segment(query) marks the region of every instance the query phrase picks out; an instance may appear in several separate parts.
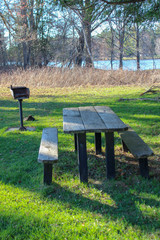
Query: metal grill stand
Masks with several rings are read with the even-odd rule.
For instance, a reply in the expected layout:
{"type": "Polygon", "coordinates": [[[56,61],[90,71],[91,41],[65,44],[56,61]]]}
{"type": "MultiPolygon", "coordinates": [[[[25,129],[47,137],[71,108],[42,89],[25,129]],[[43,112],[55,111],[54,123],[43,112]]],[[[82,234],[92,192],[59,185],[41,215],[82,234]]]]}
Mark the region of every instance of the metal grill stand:
{"type": "Polygon", "coordinates": [[[19,107],[20,119],[20,125],[21,123],[19,130],[24,131],[27,129],[23,126],[23,115],[22,106],[22,102],[23,100],[22,99],[18,99],[19,103],[19,107]]]}
{"type": "Polygon", "coordinates": [[[20,121],[20,125],[21,123],[19,130],[23,131],[27,130],[23,125],[23,116],[22,107],[22,103],[23,99],[29,98],[29,94],[30,94],[29,88],[23,87],[12,87],[12,84],[10,88],[12,96],[19,101],[19,105],[20,121]]]}

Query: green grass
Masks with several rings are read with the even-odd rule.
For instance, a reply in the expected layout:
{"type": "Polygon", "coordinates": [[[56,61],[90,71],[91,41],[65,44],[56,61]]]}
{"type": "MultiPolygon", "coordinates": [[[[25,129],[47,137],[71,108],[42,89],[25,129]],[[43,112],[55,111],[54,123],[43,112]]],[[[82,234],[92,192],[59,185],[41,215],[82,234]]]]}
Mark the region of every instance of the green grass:
{"type": "Polygon", "coordinates": [[[13,100],[7,88],[1,87],[0,92],[0,240],[21,239],[57,239],[55,240],[63,239],[119,239],[160,239],[160,127],[160,107],[159,102],[147,101],[118,101],[119,98],[133,98],[138,97],[146,89],[135,87],[118,87],[110,88],[94,87],[90,88],[46,89],[31,89],[31,95],[29,99],[23,101],[23,110],[24,118],[31,114],[36,120],[32,122],[24,122],[25,126],[36,127],[35,131],[19,132],[21,131],[9,132],[6,131],[8,127],[17,127],[20,125],[19,118],[19,109],[17,101],[13,100]],[[89,175],[89,184],[83,184],[79,182],[77,157],[74,151],[73,135],[63,134],[63,129],[62,108],[69,107],[86,106],[105,105],[110,106],[125,123],[130,125],[154,151],[155,156],[149,159],[150,173],[151,178],[148,180],[140,178],[138,164],[130,154],[125,154],[122,152],[120,139],[117,133],[115,134],[116,172],[116,180],[107,181],[106,177],[104,149],[104,135],[103,138],[103,154],[96,156],[94,152],[94,134],[87,134],[87,144],[89,175]],[[37,162],[38,153],[42,131],[46,127],[58,127],[59,149],[59,162],[53,166],[53,183],[49,186],[43,186],[43,166],[37,162]]]}

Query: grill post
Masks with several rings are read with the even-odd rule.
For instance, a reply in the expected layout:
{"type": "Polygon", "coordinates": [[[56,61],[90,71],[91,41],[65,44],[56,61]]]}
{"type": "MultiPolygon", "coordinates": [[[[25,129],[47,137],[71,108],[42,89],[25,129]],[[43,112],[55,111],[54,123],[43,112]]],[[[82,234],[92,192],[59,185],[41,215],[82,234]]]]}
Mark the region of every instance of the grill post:
{"type": "Polygon", "coordinates": [[[15,100],[16,99],[17,99],[19,103],[19,107],[20,121],[20,126],[19,130],[23,131],[27,130],[23,125],[23,119],[22,104],[23,99],[29,98],[29,94],[30,94],[29,88],[23,87],[12,87],[12,84],[10,87],[11,94],[15,100]]]}
{"type": "Polygon", "coordinates": [[[24,131],[27,129],[23,126],[23,117],[22,106],[22,102],[23,100],[22,99],[18,99],[19,103],[19,108],[20,118],[20,122],[21,124],[19,130],[24,131]]]}

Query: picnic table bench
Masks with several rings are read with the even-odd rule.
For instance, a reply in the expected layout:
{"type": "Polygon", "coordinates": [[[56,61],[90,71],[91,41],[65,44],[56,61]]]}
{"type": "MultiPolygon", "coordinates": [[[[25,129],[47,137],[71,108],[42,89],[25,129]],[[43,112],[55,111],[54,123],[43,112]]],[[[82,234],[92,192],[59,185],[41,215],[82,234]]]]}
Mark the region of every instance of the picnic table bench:
{"type": "Polygon", "coordinates": [[[52,165],[58,161],[58,133],[57,128],[44,128],[42,134],[38,157],[38,162],[43,163],[44,165],[44,184],[51,184],[52,180],[52,165]]]}
{"type": "Polygon", "coordinates": [[[139,160],[139,164],[140,172],[141,176],[147,178],[149,177],[148,158],[148,157],[153,155],[154,154],[152,150],[150,148],[141,138],[133,129],[129,128],[128,131],[120,133],[121,138],[124,152],[125,152],[129,151],[135,158],[139,160]]]}
{"type": "Polygon", "coordinates": [[[114,132],[125,131],[128,129],[128,126],[122,122],[118,116],[112,111],[112,109],[106,106],[86,106],[88,107],[66,108],[63,109],[63,127],[64,133],[74,134],[77,144],[78,159],[80,179],[81,182],[88,182],[88,168],[87,161],[86,138],[86,133],[91,132],[95,132],[95,147],[97,152],[101,152],[101,132],[105,132],[106,160],[106,174],[108,179],[115,177],[115,169],[114,146],[114,132]]]}

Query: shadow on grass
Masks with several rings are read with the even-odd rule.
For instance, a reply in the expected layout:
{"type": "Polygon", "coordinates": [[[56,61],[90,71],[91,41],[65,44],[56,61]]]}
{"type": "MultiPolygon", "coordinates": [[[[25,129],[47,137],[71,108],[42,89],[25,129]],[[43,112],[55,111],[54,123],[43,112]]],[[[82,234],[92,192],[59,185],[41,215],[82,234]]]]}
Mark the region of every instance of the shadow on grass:
{"type": "MultiPolygon", "coordinates": [[[[66,209],[79,209],[82,211],[90,212],[98,214],[105,219],[112,218],[113,220],[120,219],[134,226],[135,225],[147,232],[154,232],[155,228],[158,228],[159,224],[159,220],[155,214],[155,216],[142,213],[140,206],[142,204],[146,205],[151,208],[154,207],[158,208],[159,202],[153,199],[139,196],[140,192],[142,194],[146,192],[149,194],[159,194],[158,189],[155,191],[151,181],[132,178],[125,180],[125,178],[119,176],[118,180],[104,182],[100,185],[91,183],[88,185],[89,189],[93,187],[99,189],[101,192],[101,196],[97,201],[96,196],[84,195],[79,184],[79,193],[77,190],[77,186],[73,186],[72,189],[60,186],[60,182],[66,179],[72,179],[77,178],[78,173],[77,158],[76,154],[68,149],[67,144],[63,146],[60,143],[59,157],[59,161],[55,169],[55,173],[56,175],[51,186],[45,187],[40,190],[39,189],[38,185],[40,185],[43,177],[42,165],[37,162],[39,143],[39,137],[31,135],[25,135],[25,133],[18,132],[16,133],[11,133],[7,134],[6,138],[0,137],[0,141],[4,143],[1,147],[5,147],[7,151],[5,155],[1,155],[1,162],[0,179],[6,184],[12,184],[17,187],[31,191],[33,190],[42,196],[42,200],[45,198],[51,201],[54,199],[66,205],[66,209]],[[113,204],[108,204],[105,193],[112,199],[113,204]]],[[[89,165],[89,176],[96,180],[104,179],[105,173],[105,159],[98,156],[92,156],[89,151],[88,159],[89,165]]],[[[15,221],[13,217],[12,221],[15,221]]]]}
{"type": "MultiPolygon", "coordinates": [[[[94,187],[101,190],[102,198],[104,197],[104,201],[92,199],[86,196],[80,191],[79,194],[74,186],[72,190],[55,182],[50,186],[41,190],[37,190],[43,178],[43,173],[42,166],[37,161],[38,152],[41,136],[41,132],[36,132],[31,135],[27,135],[21,132],[8,133],[0,137],[1,147],[3,150],[0,154],[0,162],[1,166],[0,173],[0,179],[6,184],[12,184],[20,188],[34,191],[42,195],[42,199],[47,198],[50,202],[54,199],[65,204],[66,208],[75,209],[80,209],[87,212],[89,211],[100,215],[106,219],[111,218],[115,220],[121,219],[132,225],[136,225],[144,231],[154,233],[155,228],[157,229],[159,225],[159,221],[158,216],[142,213],[141,205],[158,208],[160,203],[153,199],[139,196],[144,193],[159,195],[159,188],[155,191],[155,187],[154,179],[149,181],[135,177],[126,179],[120,175],[115,181],[106,182],[101,185],[95,184],[89,184],[88,187],[94,187]],[[105,193],[109,194],[114,203],[113,205],[109,205],[105,199],[105,193]]],[[[68,178],[72,180],[77,177],[78,173],[77,158],[76,154],[70,150],[74,148],[73,138],[67,135],[63,136],[60,128],[59,157],[59,162],[55,168],[56,177],[55,181],[61,181],[68,178]]],[[[125,123],[137,121],[142,125],[148,120],[149,128],[153,127],[149,117],[143,118],[138,118],[135,114],[143,114],[145,110],[146,114],[156,116],[160,113],[159,106],[155,106],[153,111],[153,103],[146,104],[132,103],[105,102],[106,98],[98,101],[97,100],[96,105],[104,105],[108,105],[121,117],[125,118],[125,123]]],[[[23,107],[24,115],[34,114],[38,117],[49,116],[50,118],[56,116],[62,119],[62,109],[66,107],[73,107],[91,105],[96,104],[92,101],[87,101],[81,102],[80,99],[76,103],[72,102],[67,102],[59,98],[58,102],[56,97],[56,102],[51,101],[38,103],[24,102],[23,107]]],[[[0,101],[1,106],[9,108],[6,110],[2,110],[0,114],[2,119],[4,115],[7,122],[3,122],[3,125],[9,127],[9,124],[17,124],[15,113],[19,121],[18,103],[8,100],[0,101]],[[9,109],[14,106],[18,108],[15,110],[9,109]]],[[[92,156],[89,150],[89,176],[93,179],[104,179],[105,173],[105,163],[103,158],[92,156]]],[[[94,139],[90,135],[87,140],[92,144],[94,139]]],[[[127,169],[127,165],[123,165],[123,170],[127,169]]],[[[17,220],[11,217],[15,225],[17,220]]],[[[3,220],[7,222],[7,219],[2,215],[3,220]]],[[[153,122],[158,124],[158,120],[153,122]]]]}
{"type": "MultiPolygon", "coordinates": [[[[61,187],[58,183],[54,183],[43,193],[45,197],[49,198],[51,202],[53,198],[66,204],[66,208],[73,209],[80,209],[84,211],[95,213],[106,219],[106,221],[109,219],[115,220],[119,219],[133,226],[138,226],[143,230],[147,232],[154,232],[157,227],[158,230],[159,225],[159,221],[158,216],[151,216],[143,213],[140,209],[140,205],[143,204],[147,205],[149,207],[156,207],[158,210],[159,202],[155,200],[143,197],[139,197],[138,194],[132,193],[133,188],[128,186],[126,187],[125,183],[121,182],[117,183],[113,181],[109,182],[111,183],[106,183],[107,190],[101,191],[101,197],[104,198],[104,193],[110,194],[110,197],[114,203],[108,204],[107,200],[102,203],[100,199],[99,200],[95,200],[85,196],[81,193],[74,192],[74,187],[71,191],[64,187],[61,187]]],[[[98,189],[104,188],[98,185],[98,189]]],[[[97,187],[95,184],[94,187],[97,187]]],[[[143,193],[143,191],[140,192],[143,193]]]]}

